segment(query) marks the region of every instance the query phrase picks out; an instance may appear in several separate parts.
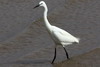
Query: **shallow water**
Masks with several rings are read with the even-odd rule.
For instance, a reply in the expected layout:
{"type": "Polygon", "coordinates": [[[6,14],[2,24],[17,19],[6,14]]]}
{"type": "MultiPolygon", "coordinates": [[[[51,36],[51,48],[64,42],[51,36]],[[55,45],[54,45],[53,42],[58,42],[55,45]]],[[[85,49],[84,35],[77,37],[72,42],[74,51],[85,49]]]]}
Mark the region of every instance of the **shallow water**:
{"type": "MultiPolygon", "coordinates": [[[[1,41],[0,48],[0,65],[4,66],[5,67],[7,66],[11,67],[17,67],[26,66],[26,67],[30,66],[41,67],[41,66],[46,67],[52,67],[52,65],[50,63],[53,57],[54,51],[54,44],[50,37],[49,36],[45,28],[42,16],[43,10],[42,8],[38,8],[34,10],[32,8],[40,1],[31,0],[27,1],[27,0],[5,0],[1,0],[0,3],[1,3],[0,12],[0,18],[1,16],[0,25],[0,43],[1,41]]],[[[54,25],[55,25],[63,29],[64,29],[73,35],[80,38],[80,44],[78,45],[74,45],[66,46],[66,50],[67,49],[70,56],[71,57],[77,56],[78,55],[83,54],[92,50],[98,47],[100,47],[99,42],[100,37],[98,35],[100,34],[99,30],[100,26],[99,20],[100,22],[100,13],[99,15],[100,10],[99,5],[100,7],[100,1],[98,0],[89,0],[85,1],[81,0],[75,1],[77,0],[65,0],[59,1],[61,0],[54,1],[50,0],[44,0],[47,2],[49,9],[48,18],[51,24],[54,25]]],[[[65,60],[66,58],[65,54],[62,48],[63,47],[58,47],[57,50],[57,58],[55,62],[59,62],[65,60]]]]}

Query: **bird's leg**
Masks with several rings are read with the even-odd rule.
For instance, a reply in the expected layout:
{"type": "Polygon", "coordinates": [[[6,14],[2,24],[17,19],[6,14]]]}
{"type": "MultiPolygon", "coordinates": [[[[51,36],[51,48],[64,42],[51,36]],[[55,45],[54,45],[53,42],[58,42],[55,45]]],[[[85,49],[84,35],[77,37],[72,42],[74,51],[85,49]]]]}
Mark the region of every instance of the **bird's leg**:
{"type": "Polygon", "coordinates": [[[67,59],[70,59],[68,53],[65,48],[66,47],[63,47],[66,53],[67,59]]]}
{"type": "Polygon", "coordinates": [[[55,52],[54,57],[52,61],[52,65],[53,64],[56,58],[56,46],[55,48],[55,52]]]}

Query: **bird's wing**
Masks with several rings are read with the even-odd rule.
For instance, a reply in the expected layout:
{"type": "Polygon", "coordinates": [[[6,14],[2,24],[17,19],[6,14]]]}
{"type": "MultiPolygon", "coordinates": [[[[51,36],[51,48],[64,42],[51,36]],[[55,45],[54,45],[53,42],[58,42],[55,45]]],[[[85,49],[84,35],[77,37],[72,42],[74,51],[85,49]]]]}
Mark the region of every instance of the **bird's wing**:
{"type": "Polygon", "coordinates": [[[53,28],[52,32],[54,37],[61,42],[66,42],[67,43],[74,42],[76,38],[69,33],[64,30],[57,27],[53,26],[53,28]]]}

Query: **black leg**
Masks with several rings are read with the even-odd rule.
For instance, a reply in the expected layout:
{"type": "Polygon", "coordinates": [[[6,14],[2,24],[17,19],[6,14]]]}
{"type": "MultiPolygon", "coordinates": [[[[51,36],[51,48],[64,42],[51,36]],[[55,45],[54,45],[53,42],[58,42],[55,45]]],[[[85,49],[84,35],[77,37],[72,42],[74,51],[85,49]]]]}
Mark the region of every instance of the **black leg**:
{"type": "Polygon", "coordinates": [[[52,59],[52,64],[53,64],[56,58],[56,49],[55,47],[55,52],[53,60],[52,59]]]}
{"type": "Polygon", "coordinates": [[[66,47],[63,47],[66,53],[67,59],[70,59],[68,53],[65,48],[66,47]]]}

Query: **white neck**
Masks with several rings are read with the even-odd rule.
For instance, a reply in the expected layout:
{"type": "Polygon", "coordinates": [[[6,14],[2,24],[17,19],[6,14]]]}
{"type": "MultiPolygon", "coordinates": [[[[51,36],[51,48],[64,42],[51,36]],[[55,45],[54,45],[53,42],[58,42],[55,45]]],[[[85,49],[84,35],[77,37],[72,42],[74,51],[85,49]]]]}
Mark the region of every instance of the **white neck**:
{"type": "Polygon", "coordinates": [[[45,26],[48,28],[46,29],[50,29],[51,26],[47,18],[47,15],[48,9],[46,4],[43,6],[45,10],[44,11],[44,18],[45,26]]]}

